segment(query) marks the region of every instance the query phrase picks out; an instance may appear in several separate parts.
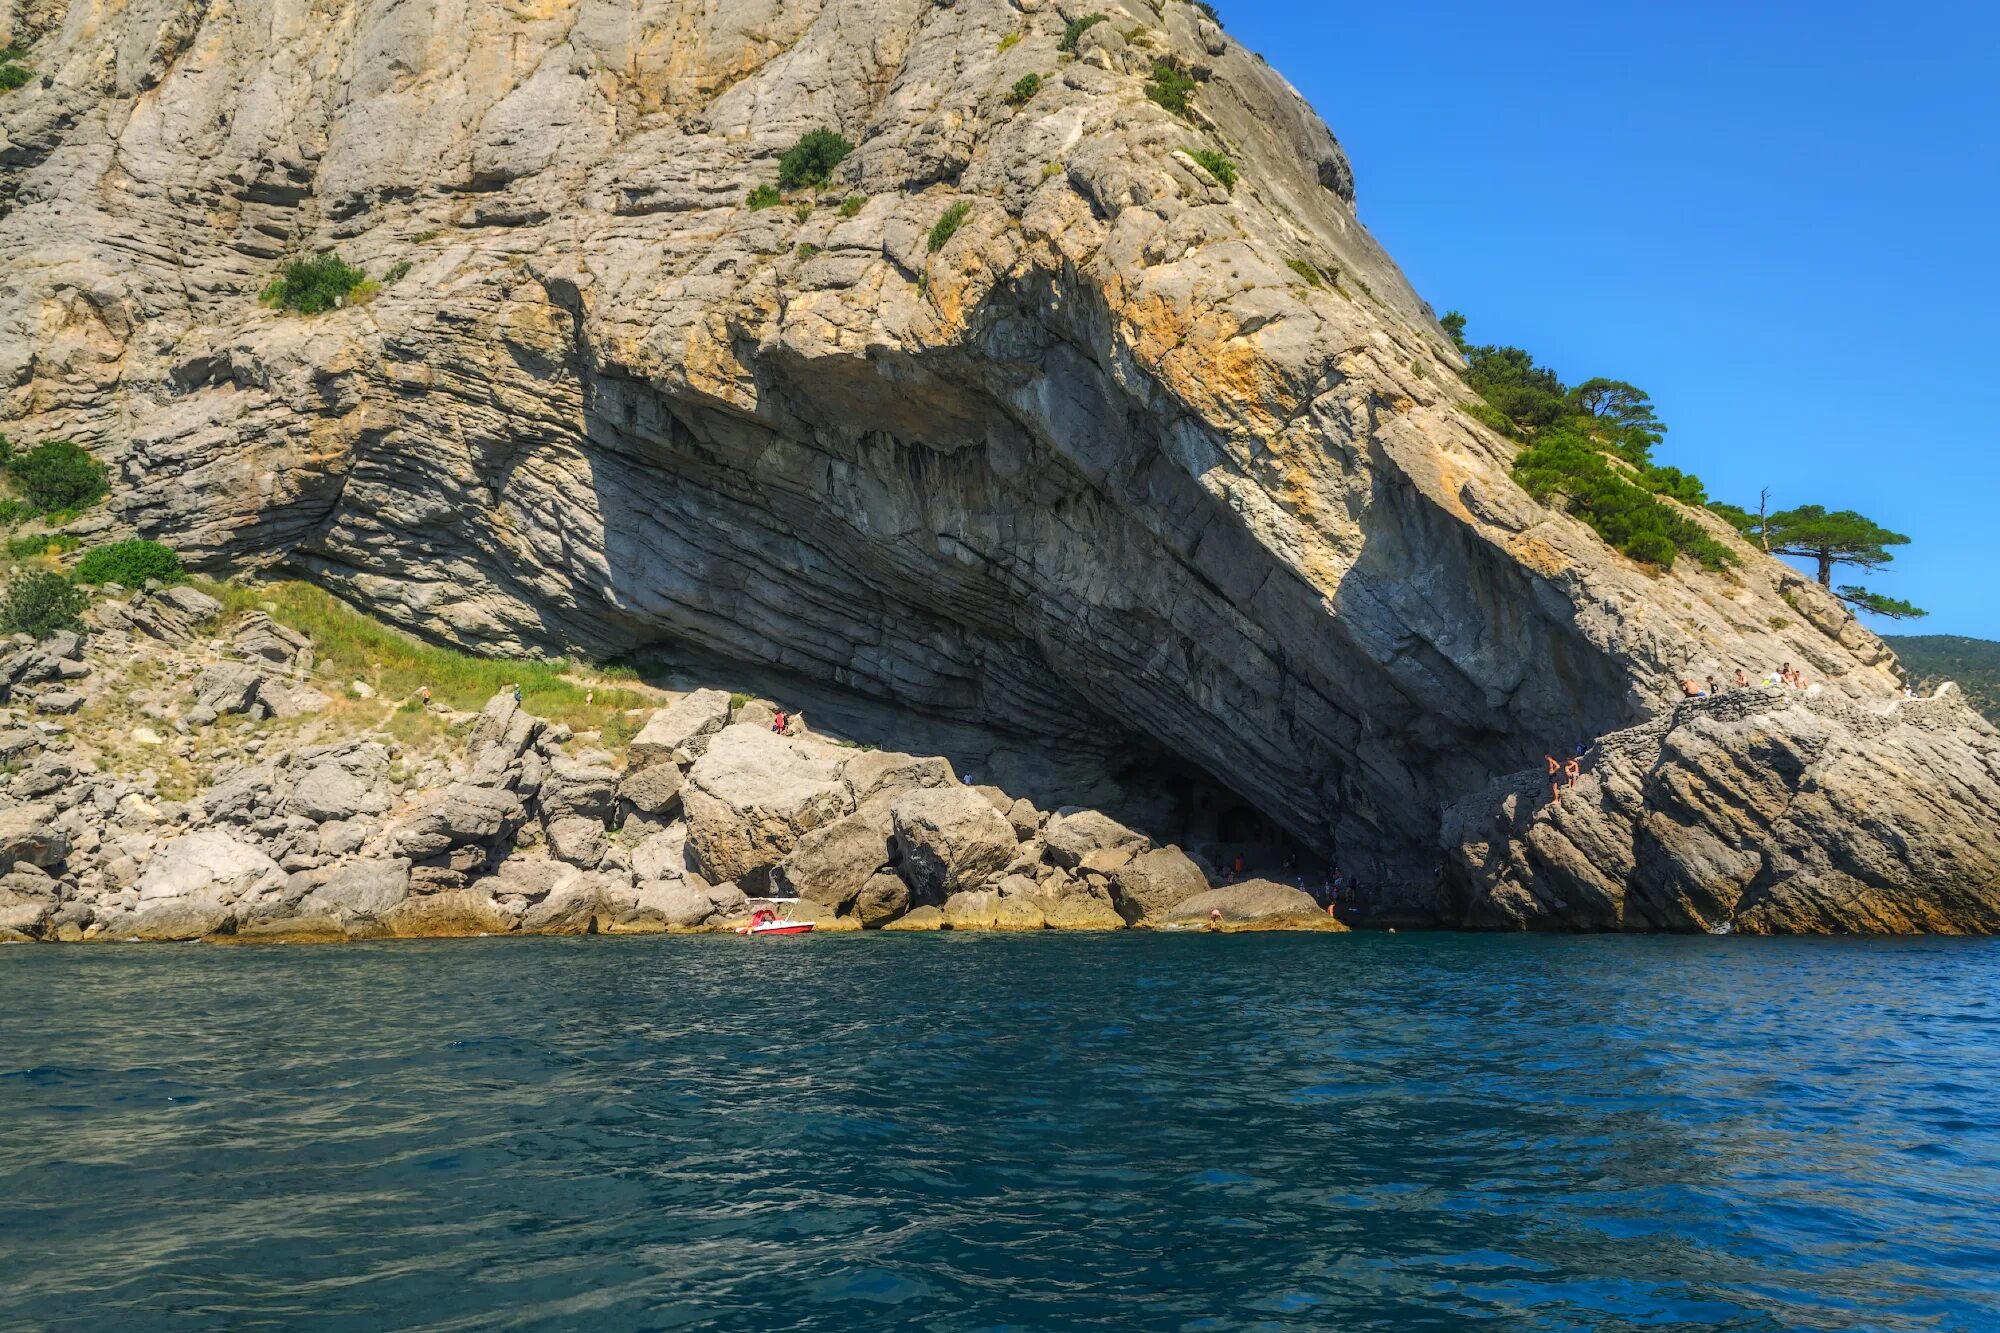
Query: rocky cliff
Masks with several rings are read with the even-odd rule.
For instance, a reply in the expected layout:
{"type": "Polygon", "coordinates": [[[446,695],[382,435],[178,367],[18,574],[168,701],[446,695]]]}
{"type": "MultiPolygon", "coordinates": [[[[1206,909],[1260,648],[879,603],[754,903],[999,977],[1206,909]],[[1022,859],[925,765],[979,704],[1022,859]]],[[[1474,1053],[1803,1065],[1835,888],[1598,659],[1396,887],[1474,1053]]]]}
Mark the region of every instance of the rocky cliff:
{"type": "MultiPolygon", "coordinates": [[[[416,632],[487,650],[702,651],[1053,746],[1130,736],[1222,783],[1305,845],[1391,882],[1431,882],[1446,811],[1508,774],[1663,713],[1679,677],[1795,663],[1834,696],[1886,702],[1898,681],[1894,658],[1815,585],[1752,551],[1734,573],[1642,569],[1508,480],[1512,446],[1469,419],[1451,344],[1356,216],[1353,176],[1335,138],[1278,74],[1184,0],[1049,4],[1018,0],[650,0],[637,6],[367,0],[312,8],[170,0],[114,6],[11,0],[6,26],[40,77],[0,102],[0,388],[15,435],[78,437],[115,465],[124,483],[103,526],[162,537],[213,570],[286,563],[416,632]],[[333,247],[384,283],[374,300],[308,320],[256,302],[283,257],[333,247]],[[831,126],[857,145],[827,190],[747,206],[803,131],[831,126]],[[1186,118],[1146,94],[1161,59],[1195,82],[1186,118]],[[1233,160],[1233,188],[1195,160],[1199,149],[1233,160]],[[1061,53],[1066,22],[1106,14],[1061,53]]],[[[1960,839],[1979,802],[1926,808],[1905,839],[1960,839]]],[[[1470,910],[1490,889],[1461,858],[1438,915],[1470,910]]],[[[2000,893],[1992,861],[1918,861],[1969,873],[1981,903],[2000,893]]],[[[1833,806],[1823,841],[1844,846],[1860,814],[1833,806]]],[[[1994,809],[1990,736],[1967,732],[1986,766],[1979,801],[1994,809]]],[[[1813,925],[1866,927],[1886,918],[1832,913],[1813,925]]]]}

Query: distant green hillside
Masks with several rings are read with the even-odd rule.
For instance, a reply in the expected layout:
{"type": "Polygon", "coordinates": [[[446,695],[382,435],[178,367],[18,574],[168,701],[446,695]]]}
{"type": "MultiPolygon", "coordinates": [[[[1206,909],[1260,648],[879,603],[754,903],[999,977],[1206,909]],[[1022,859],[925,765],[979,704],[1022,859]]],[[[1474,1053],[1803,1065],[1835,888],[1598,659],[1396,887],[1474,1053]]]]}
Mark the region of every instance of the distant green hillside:
{"type": "Polygon", "coordinates": [[[1895,650],[1902,662],[1926,693],[1939,680],[1947,679],[1955,681],[1975,707],[1990,719],[2000,724],[2000,642],[1953,636],[1885,636],[1885,641],[1895,650]]]}

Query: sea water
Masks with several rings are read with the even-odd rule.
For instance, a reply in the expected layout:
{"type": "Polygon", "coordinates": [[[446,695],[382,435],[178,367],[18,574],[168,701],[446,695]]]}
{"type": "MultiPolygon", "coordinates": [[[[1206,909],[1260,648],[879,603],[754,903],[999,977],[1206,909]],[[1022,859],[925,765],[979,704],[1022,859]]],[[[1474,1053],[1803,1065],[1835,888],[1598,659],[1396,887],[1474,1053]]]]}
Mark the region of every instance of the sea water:
{"type": "Polygon", "coordinates": [[[1101,936],[501,939],[323,947],[39,946],[0,950],[0,1325],[8,1329],[1737,1329],[2000,1329],[2000,945],[1988,941],[1129,934],[1101,936]]]}

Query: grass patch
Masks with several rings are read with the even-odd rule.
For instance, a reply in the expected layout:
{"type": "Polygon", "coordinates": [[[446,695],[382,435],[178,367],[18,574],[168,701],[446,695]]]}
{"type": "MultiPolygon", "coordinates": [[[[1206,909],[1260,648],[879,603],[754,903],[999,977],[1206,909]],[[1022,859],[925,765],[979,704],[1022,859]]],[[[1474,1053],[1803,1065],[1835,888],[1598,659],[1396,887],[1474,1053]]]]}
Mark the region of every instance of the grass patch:
{"type": "Polygon", "coordinates": [[[5,550],[11,560],[24,560],[42,557],[55,557],[74,551],[80,543],[78,538],[70,534],[49,532],[13,536],[6,541],[5,550]]]}
{"type": "Polygon", "coordinates": [[[950,241],[973,211],[970,202],[961,201],[950,206],[934,225],[929,234],[927,244],[929,253],[937,253],[950,241]]]}
{"type": "Polygon", "coordinates": [[[1003,53],[1011,49],[1021,41],[1023,34],[1017,30],[1002,37],[998,44],[997,49],[1003,53]]]}
{"type": "Polygon", "coordinates": [[[386,271],[383,281],[383,285],[388,285],[397,282],[408,274],[413,266],[412,262],[406,259],[397,261],[386,271]]]}
{"type": "Polygon", "coordinates": [[[1293,257],[1285,261],[1288,268],[1310,287],[1317,289],[1325,286],[1324,279],[1316,266],[1304,259],[1293,257]]]}
{"type": "Polygon", "coordinates": [[[442,234],[440,229],[432,228],[419,233],[413,237],[414,243],[422,244],[433,240],[442,234]]]}
{"type": "Polygon", "coordinates": [[[287,263],[278,277],[260,293],[260,302],[277,309],[303,315],[319,314],[366,299],[374,286],[363,271],[348,264],[331,250],[317,256],[287,263]]]}
{"type": "MultiPolygon", "coordinates": [[[[321,673],[340,683],[363,680],[386,700],[409,699],[428,684],[436,702],[460,711],[477,711],[493,694],[518,683],[524,707],[541,717],[568,723],[575,731],[600,731],[606,747],[620,753],[645,718],[625,716],[627,710],[654,707],[653,697],[615,686],[595,687],[571,677],[571,662],[478,657],[458,650],[428,644],[359,613],[317,586],[295,581],[253,585],[200,583],[201,589],[223,602],[226,616],[259,609],[311,638],[321,673]]],[[[428,720],[419,707],[407,725],[418,733],[428,720]]]]}
{"type": "Polygon", "coordinates": [[[1226,192],[1231,192],[1238,179],[1238,172],[1234,163],[1227,155],[1217,150],[1199,148],[1187,150],[1189,155],[1223,186],[1226,192]]]}
{"type": "Polygon", "coordinates": [[[794,206],[793,215],[796,223],[803,224],[809,220],[813,211],[813,203],[809,200],[802,200],[794,206]]]}
{"type": "Polygon", "coordinates": [[[1079,39],[1090,28],[1107,21],[1108,17],[1101,13],[1096,13],[1069,22],[1066,26],[1057,48],[1059,52],[1074,53],[1079,39]]]}
{"type": "Polygon", "coordinates": [[[746,197],[746,205],[752,212],[778,205],[782,202],[782,197],[777,187],[769,184],[763,184],[752,189],[746,197]]]}
{"type": "Polygon", "coordinates": [[[1042,181],[1046,181],[1063,172],[1063,165],[1054,161],[1044,164],[1041,174],[1042,181]]]}
{"type": "Polygon", "coordinates": [[[1018,107],[1024,105],[1035,97],[1042,87],[1042,77],[1037,73],[1030,73],[1023,76],[1014,83],[1004,98],[1008,105],[1018,107]]]}
{"type": "Polygon", "coordinates": [[[821,248],[813,243],[801,242],[795,248],[795,256],[803,261],[812,259],[821,252],[821,248]]]}
{"type": "Polygon", "coordinates": [[[839,208],[839,216],[844,219],[855,217],[862,211],[866,204],[868,198],[864,195],[854,194],[846,197],[839,208]]]}

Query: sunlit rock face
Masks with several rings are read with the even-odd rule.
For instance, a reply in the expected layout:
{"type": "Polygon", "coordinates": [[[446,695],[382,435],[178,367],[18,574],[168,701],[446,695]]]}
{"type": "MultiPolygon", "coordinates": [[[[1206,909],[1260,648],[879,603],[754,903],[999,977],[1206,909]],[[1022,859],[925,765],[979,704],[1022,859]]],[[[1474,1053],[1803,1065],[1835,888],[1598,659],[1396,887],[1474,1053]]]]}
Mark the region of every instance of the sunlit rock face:
{"type": "Polygon", "coordinates": [[[1894,659],[1820,590],[1755,552],[1731,575],[1641,569],[1509,481],[1510,445],[1468,418],[1452,346],[1356,216],[1353,177],[1336,140],[1281,76],[1187,3],[1104,2],[1070,58],[1056,49],[1073,6],[994,0],[651,0],[644,4],[349,3],[310,13],[266,2],[103,7],[16,2],[8,19],[41,79],[0,99],[0,379],[16,437],[75,436],[113,462],[121,483],[104,525],[168,539],[210,569],[285,562],[414,631],[481,648],[617,654],[670,644],[1050,746],[1142,744],[1225,785],[1304,845],[1395,878],[1433,876],[1444,810],[1500,776],[1657,713],[1681,676],[1792,663],[1841,696],[1889,698],[1894,659]],[[257,302],[284,257],[331,247],[382,283],[367,303],[305,319],[257,302]],[[827,188],[747,206],[803,131],[830,126],[856,145],[827,188]],[[1187,120],[1144,94],[1159,57],[1198,81],[1187,120]],[[1222,150],[1240,174],[1227,190],[1188,154],[1222,150]],[[1044,83],[1020,106],[1007,93],[1028,72],[1044,83]]]}

